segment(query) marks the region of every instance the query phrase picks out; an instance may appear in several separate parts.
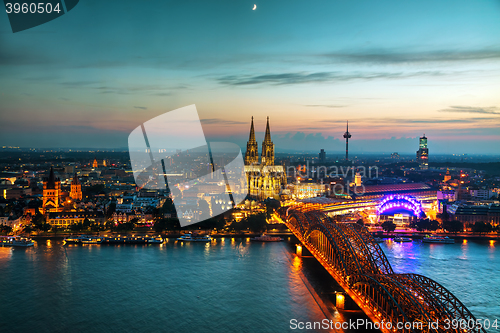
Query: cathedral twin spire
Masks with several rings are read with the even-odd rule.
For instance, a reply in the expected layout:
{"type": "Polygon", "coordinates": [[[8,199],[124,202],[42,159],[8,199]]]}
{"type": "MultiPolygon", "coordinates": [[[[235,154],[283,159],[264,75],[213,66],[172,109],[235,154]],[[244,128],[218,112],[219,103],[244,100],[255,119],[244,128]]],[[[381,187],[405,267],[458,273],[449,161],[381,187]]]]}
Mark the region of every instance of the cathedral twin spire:
{"type": "MultiPolygon", "coordinates": [[[[274,145],[271,139],[270,129],[269,122],[269,117],[267,117],[267,123],[264,141],[262,143],[262,148],[261,165],[274,165],[274,145]]],[[[245,165],[255,165],[259,163],[258,144],[255,138],[254,122],[252,117],[250,133],[249,140],[247,143],[247,149],[245,155],[245,165]]]]}

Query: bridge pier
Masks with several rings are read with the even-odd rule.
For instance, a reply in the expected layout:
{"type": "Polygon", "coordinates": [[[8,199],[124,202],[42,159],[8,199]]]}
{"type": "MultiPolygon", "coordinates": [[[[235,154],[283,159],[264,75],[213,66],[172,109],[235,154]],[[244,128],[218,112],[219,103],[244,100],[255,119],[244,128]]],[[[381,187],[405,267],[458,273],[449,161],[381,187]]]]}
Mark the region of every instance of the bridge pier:
{"type": "Polygon", "coordinates": [[[312,257],[312,255],[310,251],[304,245],[299,242],[300,243],[295,244],[296,249],[295,250],[295,254],[300,257],[312,257]]]}
{"type": "Polygon", "coordinates": [[[358,306],[346,292],[342,291],[337,291],[336,293],[335,291],[336,297],[336,302],[335,307],[339,310],[361,310],[358,306]]]}
{"type": "Polygon", "coordinates": [[[302,245],[300,244],[296,244],[296,255],[298,256],[302,256],[302,245]]]}

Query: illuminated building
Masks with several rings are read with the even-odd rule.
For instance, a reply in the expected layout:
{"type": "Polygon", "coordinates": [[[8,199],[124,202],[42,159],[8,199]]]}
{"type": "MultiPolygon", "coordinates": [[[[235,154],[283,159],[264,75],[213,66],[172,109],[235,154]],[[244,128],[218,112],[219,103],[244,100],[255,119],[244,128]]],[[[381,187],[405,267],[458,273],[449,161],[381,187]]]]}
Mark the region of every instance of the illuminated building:
{"type": "Polygon", "coordinates": [[[451,180],[451,176],[449,170],[449,169],[448,167],[446,174],[445,174],[443,182],[449,182],[447,181],[451,180]]]}
{"type": "Polygon", "coordinates": [[[96,158],[95,158],[93,162],[93,168],[98,168],[98,162],[96,158]]]}
{"type": "Polygon", "coordinates": [[[483,222],[490,223],[494,226],[498,226],[500,223],[500,205],[496,204],[479,205],[463,204],[456,203],[447,207],[447,211],[450,215],[451,219],[460,221],[465,224],[466,228],[470,228],[474,223],[479,222],[483,222]]]}
{"type": "Polygon", "coordinates": [[[81,184],[78,178],[76,173],[75,173],[72,181],[71,184],[70,198],[74,200],[82,200],[82,195],[81,184]]]}
{"type": "Polygon", "coordinates": [[[52,226],[56,226],[60,228],[66,228],[73,224],[79,223],[83,223],[86,218],[92,223],[104,224],[105,218],[103,211],[91,211],[89,212],[49,212],[47,218],[47,222],[52,226]]]}
{"type": "Polygon", "coordinates": [[[54,172],[52,166],[48,178],[44,179],[43,184],[43,199],[42,210],[44,214],[48,212],[59,212],[62,210],[61,203],[61,198],[62,194],[61,187],[61,183],[60,179],[55,177],[54,172]]]}
{"type": "Polygon", "coordinates": [[[354,180],[355,186],[361,186],[362,184],[362,178],[360,173],[358,171],[355,175],[355,182],[354,180]]]}
{"type": "Polygon", "coordinates": [[[273,166],[275,157],[274,154],[274,145],[272,141],[271,140],[270,128],[269,123],[269,117],[267,117],[267,122],[265,136],[262,146],[261,164],[266,165],[273,166]]]}
{"type": "Polygon", "coordinates": [[[287,187],[290,191],[294,198],[301,199],[321,196],[327,192],[328,185],[324,184],[319,184],[313,181],[305,180],[307,181],[297,181],[297,183],[287,185],[287,187]]]}
{"type": "Polygon", "coordinates": [[[247,149],[245,153],[245,173],[247,177],[248,190],[248,194],[261,200],[270,197],[278,199],[282,188],[286,183],[286,175],[283,166],[274,165],[274,143],[272,143],[268,116],[265,137],[262,146],[261,162],[259,165],[258,145],[255,139],[255,132],[252,118],[249,140],[247,144],[247,149]]]}
{"type": "Polygon", "coordinates": [[[341,194],[342,190],[338,189],[332,197],[342,198],[352,200],[372,200],[381,199],[387,195],[391,194],[406,195],[410,195],[417,198],[419,201],[428,203],[437,200],[437,189],[425,183],[405,183],[401,184],[392,184],[370,185],[361,185],[360,187],[348,188],[341,194]]]}
{"type": "Polygon", "coordinates": [[[250,133],[249,140],[247,143],[247,147],[245,155],[245,165],[253,165],[258,164],[259,157],[258,152],[258,144],[255,138],[255,133],[254,126],[253,117],[252,117],[250,133]]]}
{"type": "Polygon", "coordinates": [[[427,139],[424,133],[424,137],[420,137],[419,144],[419,149],[417,152],[417,161],[419,164],[420,169],[424,170],[428,169],[428,156],[427,139]]]}
{"type": "Polygon", "coordinates": [[[350,160],[348,158],[348,139],[351,138],[351,135],[348,130],[348,120],[347,123],[346,131],[343,136],[346,140],[346,161],[350,160]]]}

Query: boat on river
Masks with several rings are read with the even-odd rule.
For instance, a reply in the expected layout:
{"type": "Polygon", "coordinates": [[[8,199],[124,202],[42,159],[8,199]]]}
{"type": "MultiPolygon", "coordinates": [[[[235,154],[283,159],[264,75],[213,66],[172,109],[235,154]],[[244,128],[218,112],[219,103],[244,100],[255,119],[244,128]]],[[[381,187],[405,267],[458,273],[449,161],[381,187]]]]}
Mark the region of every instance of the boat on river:
{"type": "Polygon", "coordinates": [[[263,235],[249,239],[252,241],[269,242],[279,242],[284,240],[280,237],[276,236],[271,236],[263,234],[263,235]]]}
{"type": "Polygon", "coordinates": [[[181,236],[182,237],[177,238],[178,241],[197,242],[209,242],[212,240],[210,235],[200,235],[189,233],[187,233],[181,236]]]}
{"type": "Polygon", "coordinates": [[[4,246],[25,247],[29,247],[34,246],[34,242],[31,238],[20,236],[0,236],[0,246],[4,247],[4,246]]]}
{"type": "Polygon", "coordinates": [[[454,244],[455,242],[455,240],[446,236],[445,237],[441,236],[431,235],[432,236],[427,236],[424,238],[423,238],[422,242],[427,243],[433,243],[450,244],[454,244]]]}

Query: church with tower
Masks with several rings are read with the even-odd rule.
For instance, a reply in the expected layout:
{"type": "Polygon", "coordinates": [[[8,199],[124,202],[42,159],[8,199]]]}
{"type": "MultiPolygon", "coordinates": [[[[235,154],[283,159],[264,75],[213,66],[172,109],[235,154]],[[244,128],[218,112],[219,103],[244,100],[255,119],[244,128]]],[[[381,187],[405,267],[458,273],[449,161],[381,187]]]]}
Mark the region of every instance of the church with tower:
{"type": "Polygon", "coordinates": [[[64,204],[68,199],[74,202],[82,200],[82,186],[75,172],[74,176],[71,183],[71,189],[68,197],[68,192],[63,192],[61,188],[61,180],[55,176],[53,168],[51,168],[50,172],[48,177],[44,179],[43,184],[43,192],[42,213],[47,214],[53,212],[61,212],[65,209],[64,204]]]}
{"type": "Polygon", "coordinates": [[[258,144],[255,137],[254,122],[252,117],[249,140],[247,144],[245,155],[245,173],[247,178],[248,190],[250,196],[263,200],[269,198],[279,199],[282,188],[286,185],[286,174],[282,165],[275,165],[274,143],[272,143],[268,116],[264,140],[262,143],[262,151],[259,163],[259,157],[258,144]]]}
{"type": "Polygon", "coordinates": [[[58,212],[62,211],[62,197],[61,182],[59,178],[56,178],[52,167],[51,166],[49,177],[44,179],[43,184],[43,203],[42,208],[44,214],[48,212],[58,212]]]}

